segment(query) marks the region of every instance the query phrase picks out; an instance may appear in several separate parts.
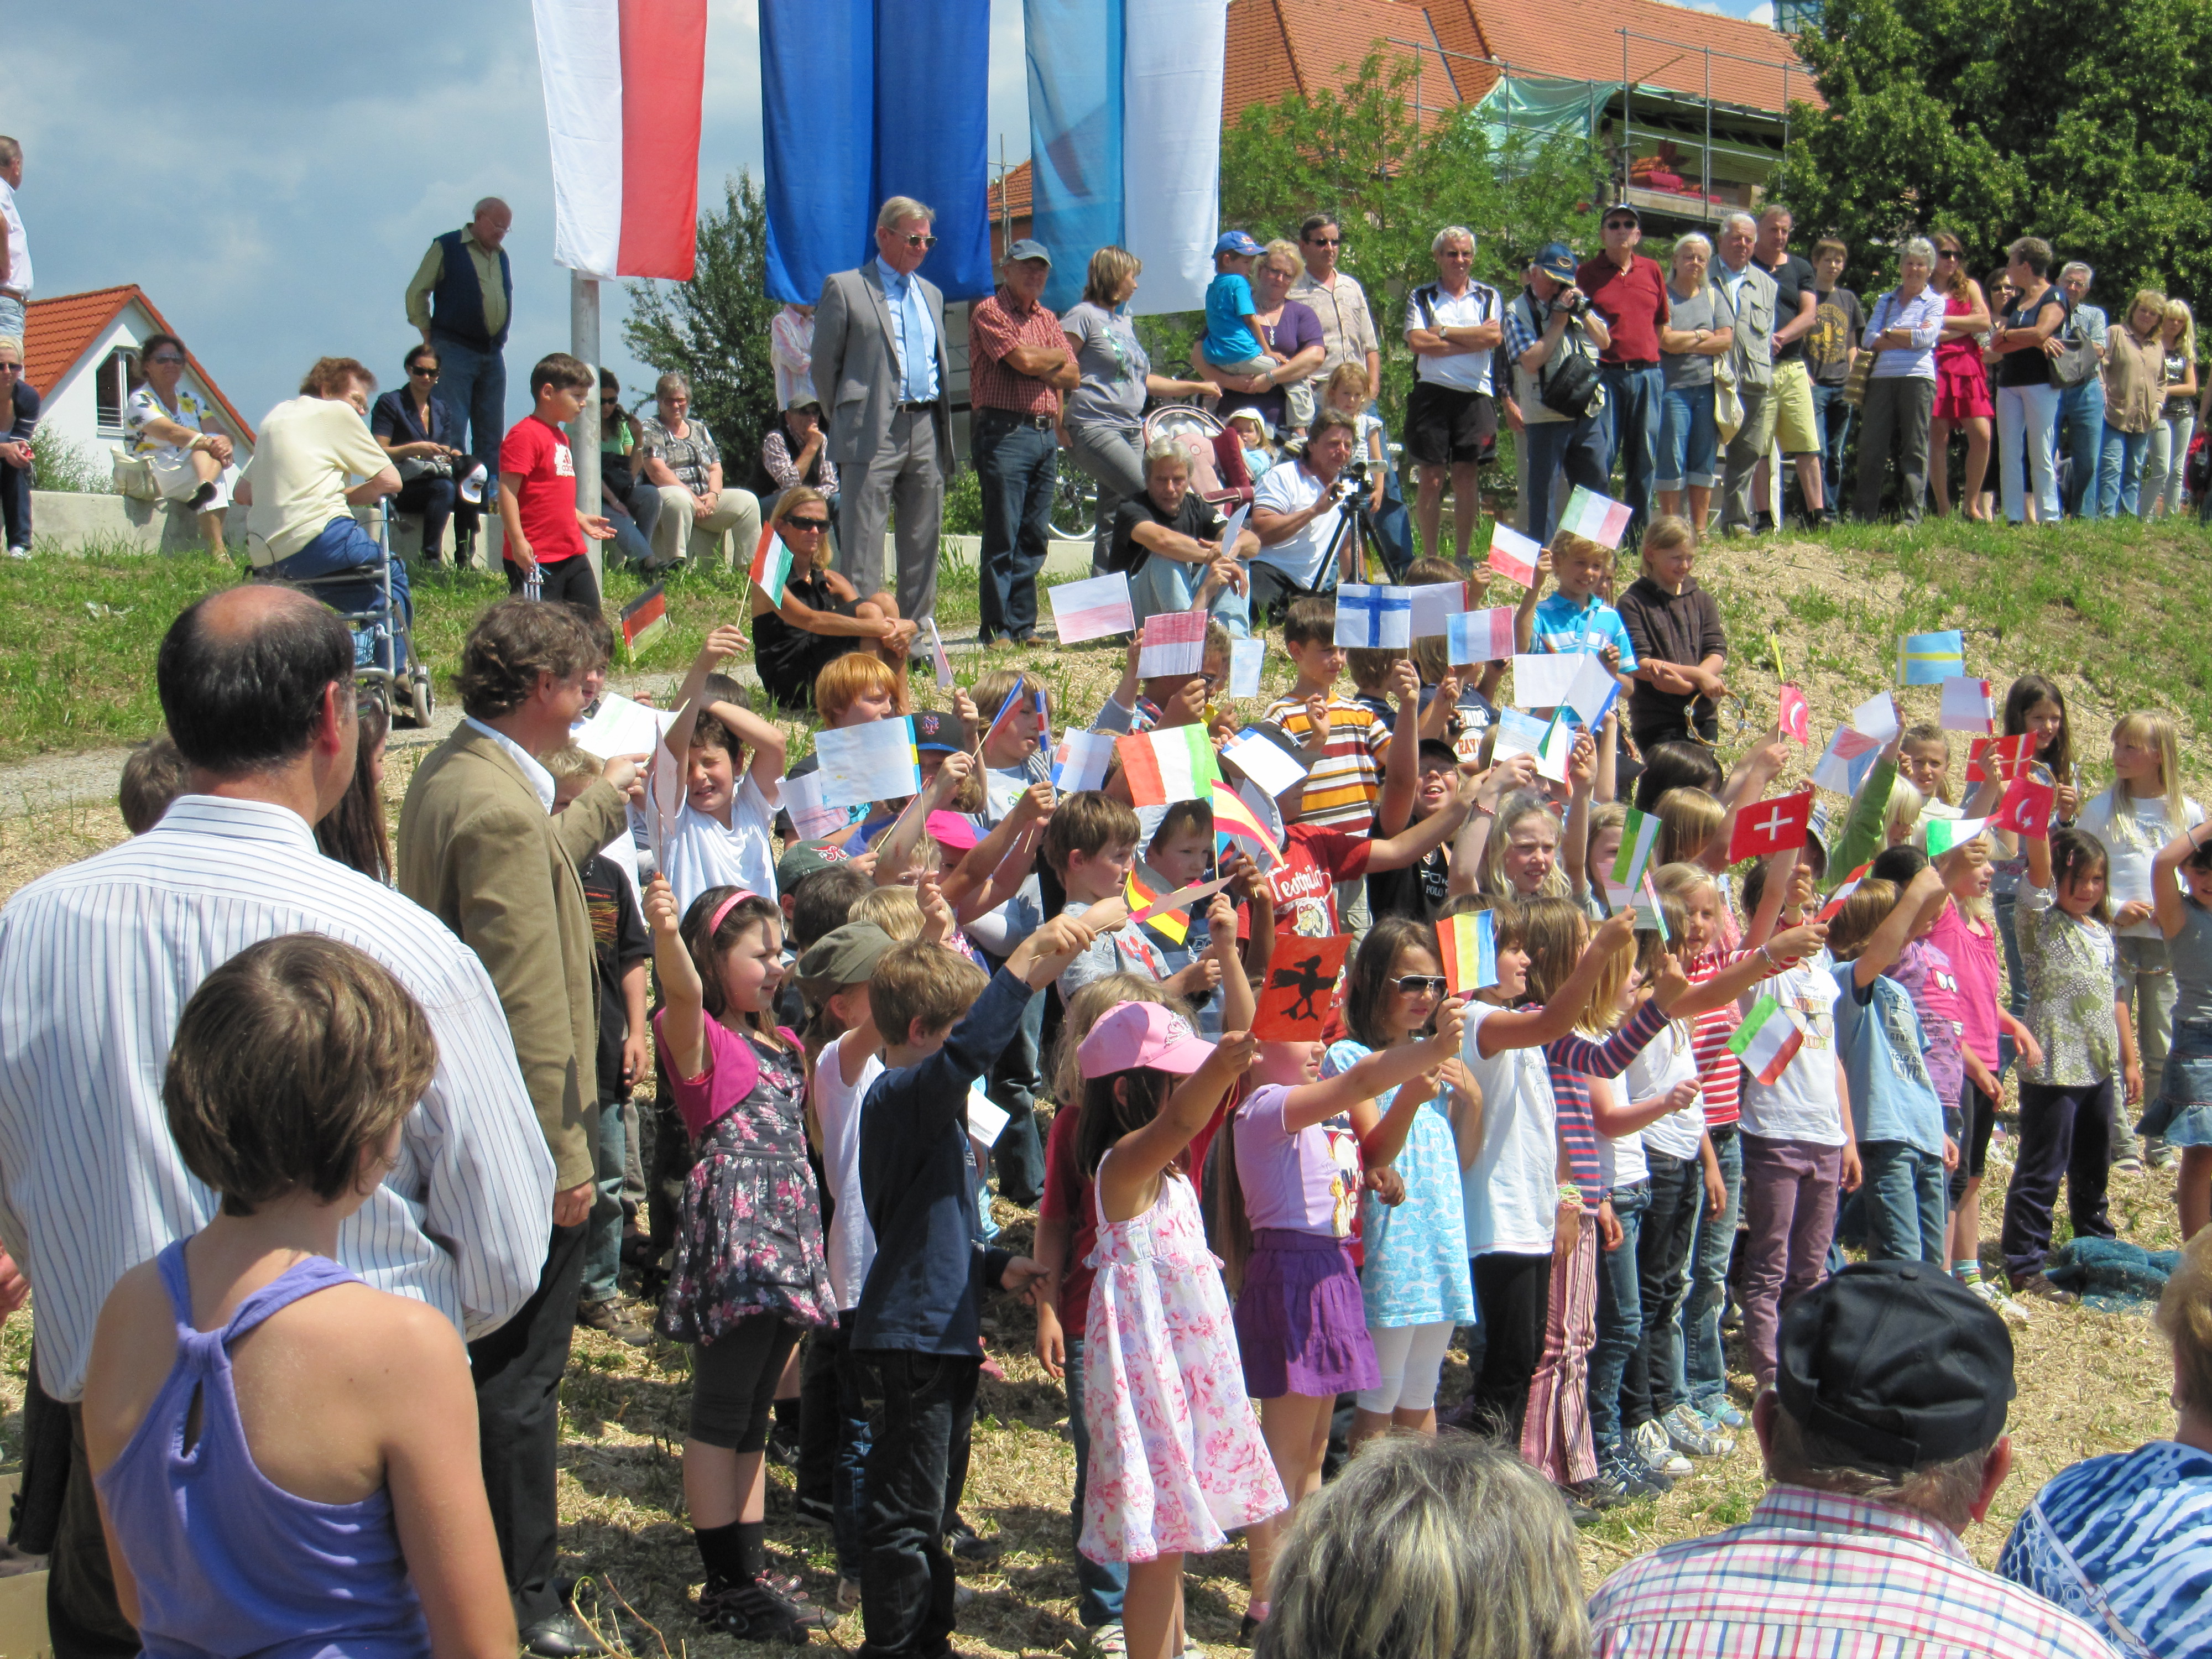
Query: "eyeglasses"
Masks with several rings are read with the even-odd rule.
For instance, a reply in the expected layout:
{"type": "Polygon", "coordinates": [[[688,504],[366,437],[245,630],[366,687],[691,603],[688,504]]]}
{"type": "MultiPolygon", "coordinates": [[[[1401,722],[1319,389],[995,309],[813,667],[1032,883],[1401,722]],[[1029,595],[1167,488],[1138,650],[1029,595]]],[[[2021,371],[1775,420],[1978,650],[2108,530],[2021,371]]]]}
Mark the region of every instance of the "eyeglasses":
{"type": "Polygon", "coordinates": [[[1604,222],[1603,228],[1607,230],[1640,229],[1640,222],[1633,220],[1610,220],[1604,222]]]}
{"type": "Polygon", "coordinates": [[[146,360],[149,364],[164,365],[179,365],[184,362],[183,356],[173,354],[161,354],[152,356],[146,360]]]}
{"type": "Polygon", "coordinates": [[[1444,995],[1449,988],[1448,981],[1444,977],[1410,975],[1401,976],[1393,982],[1398,993],[1410,995],[1426,994],[1444,995]]]}
{"type": "Polygon", "coordinates": [[[20,362],[0,360],[0,373],[13,374],[21,373],[23,366],[20,362]]]}
{"type": "Polygon", "coordinates": [[[440,369],[434,366],[418,365],[410,367],[409,373],[410,378],[420,378],[435,380],[440,377],[440,369]]]}
{"type": "Polygon", "coordinates": [[[1961,257],[1959,249],[1947,247],[1937,248],[1937,259],[1956,259],[1961,257]]]}
{"type": "Polygon", "coordinates": [[[808,519],[791,518],[784,520],[784,524],[793,531],[815,534],[826,533],[830,521],[826,519],[808,519]]]}
{"type": "Polygon", "coordinates": [[[1315,236],[1304,239],[1308,245],[1321,247],[1336,247],[1341,246],[1342,237],[1328,238],[1315,236]]]}
{"type": "Polygon", "coordinates": [[[911,234],[905,235],[902,239],[908,246],[931,248],[936,245],[939,239],[933,234],[911,234]]]}

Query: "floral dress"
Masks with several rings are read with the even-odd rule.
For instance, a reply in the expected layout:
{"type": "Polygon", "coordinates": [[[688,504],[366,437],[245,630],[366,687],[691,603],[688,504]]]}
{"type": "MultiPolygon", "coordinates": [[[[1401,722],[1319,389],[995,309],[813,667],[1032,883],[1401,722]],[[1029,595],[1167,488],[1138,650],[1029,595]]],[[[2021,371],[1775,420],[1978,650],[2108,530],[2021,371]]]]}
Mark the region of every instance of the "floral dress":
{"type": "Polygon", "coordinates": [[[1127,1221],[1108,1221],[1099,1204],[1096,1248],[1085,1264],[1096,1271],[1086,1322],[1084,1405],[1091,1450],[1079,1549],[1093,1562],[1145,1562],[1170,1553],[1203,1553],[1221,1548],[1230,1530],[1255,1523],[1285,1510],[1286,1499],[1246,1392],[1231,1316],[1216,1261],[1206,1248],[1198,1200],[1188,1177],[1169,1171],[1150,1210],[1127,1221]]]}
{"type": "Polygon", "coordinates": [[[684,1343],[710,1343],[749,1317],[772,1313],[801,1326],[830,1327],[836,1323],[836,1300],[830,1276],[815,1176],[806,1159],[803,1112],[805,1073],[796,1037],[785,1030],[786,1047],[775,1050],[709,1018],[706,1022],[706,1069],[699,1079],[682,1079],[672,1063],[667,1066],[678,1106],[690,1133],[694,1157],[679,1209],[671,1276],[655,1328],[661,1334],[684,1343]]]}
{"type": "MultiPolygon", "coordinates": [[[[1364,1261],[1361,1285],[1370,1330],[1438,1322],[1472,1323],[1476,1317],[1464,1225],[1463,1184],[1455,1139],[1440,1093],[1418,1112],[1404,1146],[1391,1164],[1405,1183],[1405,1200],[1394,1208],[1364,1189],[1360,1198],[1364,1261]]],[[[1356,1041],[1344,1040],[1329,1045],[1322,1073],[1328,1078],[1346,1072],[1371,1051],[1356,1041]]],[[[1375,1101],[1377,1110],[1387,1115],[1397,1099],[1395,1089],[1375,1101]]]]}

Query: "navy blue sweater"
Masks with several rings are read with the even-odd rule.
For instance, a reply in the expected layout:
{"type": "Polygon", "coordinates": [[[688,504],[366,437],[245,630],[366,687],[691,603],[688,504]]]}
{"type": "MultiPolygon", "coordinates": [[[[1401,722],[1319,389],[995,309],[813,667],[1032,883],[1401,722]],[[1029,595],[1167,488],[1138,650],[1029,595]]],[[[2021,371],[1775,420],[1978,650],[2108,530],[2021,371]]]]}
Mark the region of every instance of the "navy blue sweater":
{"type": "Polygon", "coordinates": [[[981,1288],[996,1286],[1012,1253],[979,1248],[980,1222],[968,1140],[967,1106],[970,1085],[988,1073],[1016,1034],[1032,992],[1025,981],[1002,969],[937,1053],[915,1066],[885,1073],[873,1083],[861,1107],[859,1164],[864,1207],[875,1236],[877,1252],[863,1288],[849,1341],[854,1350],[899,1350],[980,1359],[979,1303],[981,1288]]]}

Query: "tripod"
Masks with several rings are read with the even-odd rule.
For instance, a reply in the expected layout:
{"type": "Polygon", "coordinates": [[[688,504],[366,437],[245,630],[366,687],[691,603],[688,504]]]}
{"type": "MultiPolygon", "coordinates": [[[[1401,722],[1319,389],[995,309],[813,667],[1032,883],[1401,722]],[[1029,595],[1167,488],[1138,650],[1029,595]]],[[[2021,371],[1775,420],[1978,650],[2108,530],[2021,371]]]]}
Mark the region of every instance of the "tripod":
{"type": "Polygon", "coordinates": [[[1339,506],[1339,521],[1323,556],[1319,587],[1327,592],[1337,584],[1332,579],[1366,582],[1370,553],[1375,568],[1394,580],[1400,573],[1394,569],[1386,544],[1376,528],[1364,481],[1354,481],[1352,491],[1339,506]],[[1340,568],[1337,562],[1348,539],[1350,559],[1340,568]]]}

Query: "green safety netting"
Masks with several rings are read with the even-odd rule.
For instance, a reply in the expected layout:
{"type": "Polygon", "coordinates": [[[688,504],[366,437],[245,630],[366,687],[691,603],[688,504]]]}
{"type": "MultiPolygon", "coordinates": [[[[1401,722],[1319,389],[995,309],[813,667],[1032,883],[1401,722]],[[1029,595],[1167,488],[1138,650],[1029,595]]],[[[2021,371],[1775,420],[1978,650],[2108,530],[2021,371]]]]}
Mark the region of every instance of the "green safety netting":
{"type": "Polygon", "coordinates": [[[1515,139],[1539,145],[1558,136],[1589,139],[1595,137],[1608,102],[1620,91],[1620,83],[1510,76],[1503,76],[1479,104],[1480,117],[1492,143],[1502,149],[1515,139]]]}

